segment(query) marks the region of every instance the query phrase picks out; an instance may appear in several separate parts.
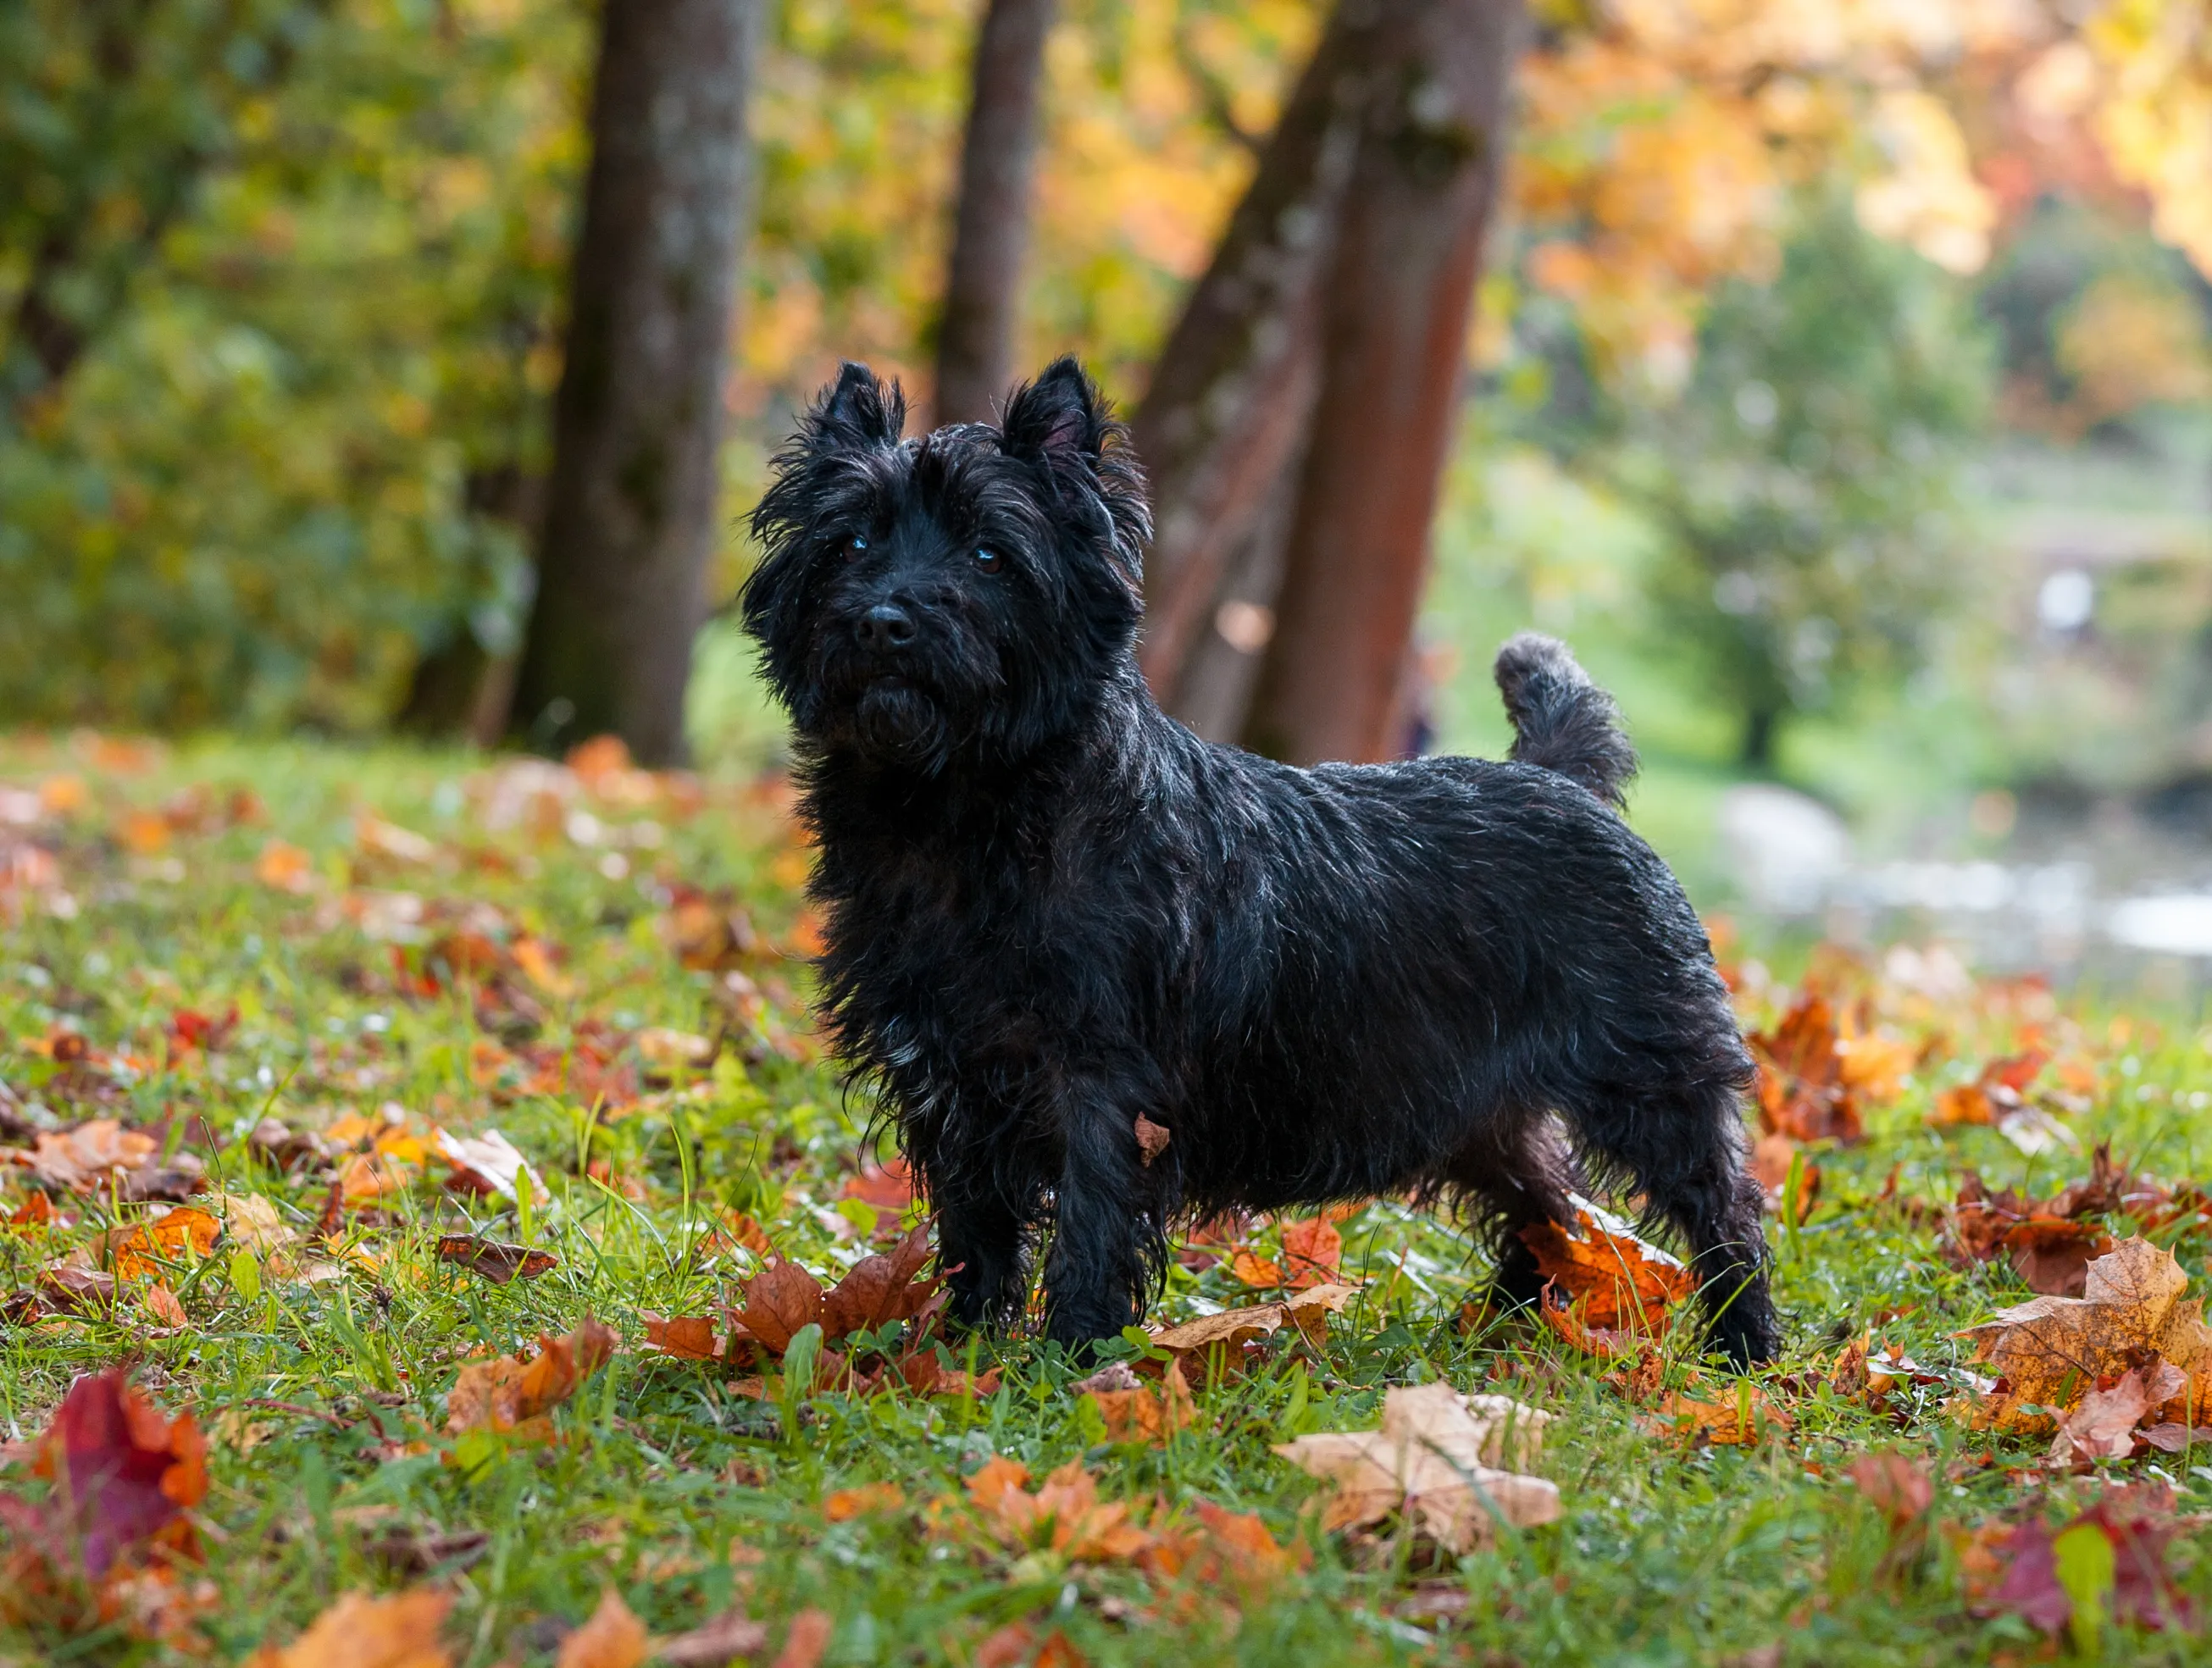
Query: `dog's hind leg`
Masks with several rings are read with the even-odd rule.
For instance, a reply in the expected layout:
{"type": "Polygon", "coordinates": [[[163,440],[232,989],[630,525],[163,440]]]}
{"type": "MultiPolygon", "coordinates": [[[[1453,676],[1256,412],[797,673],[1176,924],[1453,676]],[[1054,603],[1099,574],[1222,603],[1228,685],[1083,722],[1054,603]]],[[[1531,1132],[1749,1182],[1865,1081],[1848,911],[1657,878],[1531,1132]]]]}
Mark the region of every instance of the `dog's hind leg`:
{"type": "Polygon", "coordinates": [[[1569,1195],[1579,1186],[1572,1155],[1555,1121],[1549,1116],[1515,1113],[1499,1114],[1437,1168],[1434,1188],[1457,1198],[1465,1214],[1486,1229],[1494,1266],[1487,1294],[1494,1307],[1517,1307],[1539,1302],[1545,1279],[1520,1230],[1542,1222],[1572,1222],[1573,1214],[1569,1195]]]}
{"type": "Polygon", "coordinates": [[[1768,1286],[1768,1253],[1760,1226],[1761,1193],[1747,1168],[1739,1094],[1731,1084],[1692,1083],[1667,1093],[1597,1089],[1583,1106],[1567,1107],[1577,1141],[1589,1158],[1632,1180],[1644,1196],[1646,1217],[1671,1222],[1685,1237],[1714,1342],[1740,1368],[1771,1360],[1779,1349],[1778,1326],[1768,1286]]]}

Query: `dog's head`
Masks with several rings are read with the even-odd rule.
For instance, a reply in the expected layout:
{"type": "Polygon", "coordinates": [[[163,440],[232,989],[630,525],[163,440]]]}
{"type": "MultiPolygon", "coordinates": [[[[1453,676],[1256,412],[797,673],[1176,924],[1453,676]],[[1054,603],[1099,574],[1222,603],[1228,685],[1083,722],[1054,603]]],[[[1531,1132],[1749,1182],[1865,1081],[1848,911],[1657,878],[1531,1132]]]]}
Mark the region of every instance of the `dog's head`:
{"type": "Polygon", "coordinates": [[[1121,427],[1078,362],[1064,357],[1009,399],[1000,423],[954,425],[918,440],[903,440],[904,399],[862,366],[847,363],[774,465],[774,479],[751,522],[766,554],[740,597],[745,627],[760,645],[766,673],[806,743],[933,773],[963,760],[1016,761],[1080,721],[1130,654],[1140,614],[1140,550],[1150,532],[1142,477],[1121,427]]]}

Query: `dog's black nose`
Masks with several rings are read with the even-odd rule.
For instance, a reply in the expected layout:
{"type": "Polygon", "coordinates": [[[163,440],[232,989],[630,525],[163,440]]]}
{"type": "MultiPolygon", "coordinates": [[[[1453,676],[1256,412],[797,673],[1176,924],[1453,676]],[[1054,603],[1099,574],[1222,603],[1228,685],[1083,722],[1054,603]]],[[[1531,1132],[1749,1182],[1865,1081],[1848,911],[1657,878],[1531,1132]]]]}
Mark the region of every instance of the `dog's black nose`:
{"type": "Polygon", "coordinates": [[[911,641],[916,634],[916,626],[912,617],[903,610],[893,604],[881,604],[870,608],[857,623],[857,633],[863,645],[870,648],[881,650],[901,646],[911,641]]]}

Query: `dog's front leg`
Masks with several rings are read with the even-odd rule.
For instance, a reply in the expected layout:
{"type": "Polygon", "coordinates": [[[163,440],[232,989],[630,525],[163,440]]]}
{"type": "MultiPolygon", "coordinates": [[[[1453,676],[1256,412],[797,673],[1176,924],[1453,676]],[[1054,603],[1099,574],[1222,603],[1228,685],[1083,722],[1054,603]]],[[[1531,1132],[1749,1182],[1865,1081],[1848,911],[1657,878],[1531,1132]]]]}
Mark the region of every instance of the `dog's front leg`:
{"type": "Polygon", "coordinates": [[[1017,1207],[1006,1198],[994,1176],[975,1177],[968,1188],[939,1188],[935,1200],[940,1265],[948,1271],[951,1315],[960,1325],[974,1329],[1015,1325],[1026,1307],[1029,1289],[1027,1224],[1017,1207]]]}
{"type": "Polygon", "coordinates": [[[1063,1105],[1064,1160],[1055,1191],[1054,1236],[1044,1270],[1047,1337],[1069,1345],[1110,1337],[1141,1320],[1164,1234],[1166,1213],[1160,1191],[1164,1177],[1146,1170],[1135,1137],[1135,1114],[1097,1085],[1086,1085],[1067,1096],[1063,1105]]]}

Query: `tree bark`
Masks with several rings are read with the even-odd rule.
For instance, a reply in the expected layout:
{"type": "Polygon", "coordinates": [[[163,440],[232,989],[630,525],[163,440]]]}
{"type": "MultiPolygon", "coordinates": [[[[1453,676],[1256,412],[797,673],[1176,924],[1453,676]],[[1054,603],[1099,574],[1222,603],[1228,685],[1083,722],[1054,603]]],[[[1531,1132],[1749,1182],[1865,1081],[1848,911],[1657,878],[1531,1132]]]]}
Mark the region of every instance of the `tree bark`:
{"type": "Polygon", "coordinates": [[[1320,279],[1327,268],[1375,70],[1378,18],[1370,0],[1341,0],[1264,149],[1257,172],[1166,343],[1133,427],[1135,446],[1150,476],[1157,530],[1146,567],[1146,620],[1139,660],[1158,700],[1186,719],[1218,717],[1219,708],[1190,686],[1217,689],[1222,678],[1193,664],[1225,649],[1210,634],[1237,553],[1248,548],[1270,494],[1281,490],[1303,442],[1320,379],[1316,331],[1320,279]]]}
{"type": "Polygon", "coordinates": [[[705,615],[705,568],[716,539],[717,456],[745,182],[744,105],[759,12],[758,0],[605,0],[591,120],[593,149],[574,264],[564,366],[556,403],[553,464],[539,547],[538,582],[509,721],[519,737],[547,750],[602,732],[620,736],[641,761],[661,765],[684,757],[683,707],[694,640],[705,615]]]}
{"type": "Polygon", "coordinates": [[[941,316],[933,420],[937,423],[987,421],[1008,387],[1023,262],[1028,241],[1043,53],[1054,9],[1054,0],[990,0],[979,32],[972,77],[972,101],[964,140],[956,226],[941,316]]]}
{"type": "Polygon", "coordinates": [[[1401,688],[1428,560],[1430,527],[1460,397],[1475,278],[1506,143],[1508,85],[1522,28],[1519,0],[1374,0],[1381,44],[1379,79],[1346,190],[1322,296],[1319,385],[1270,640],[1245,730],[1246,745],[1295,762],[1382,759],[1397,754],[1401,688]]]}

